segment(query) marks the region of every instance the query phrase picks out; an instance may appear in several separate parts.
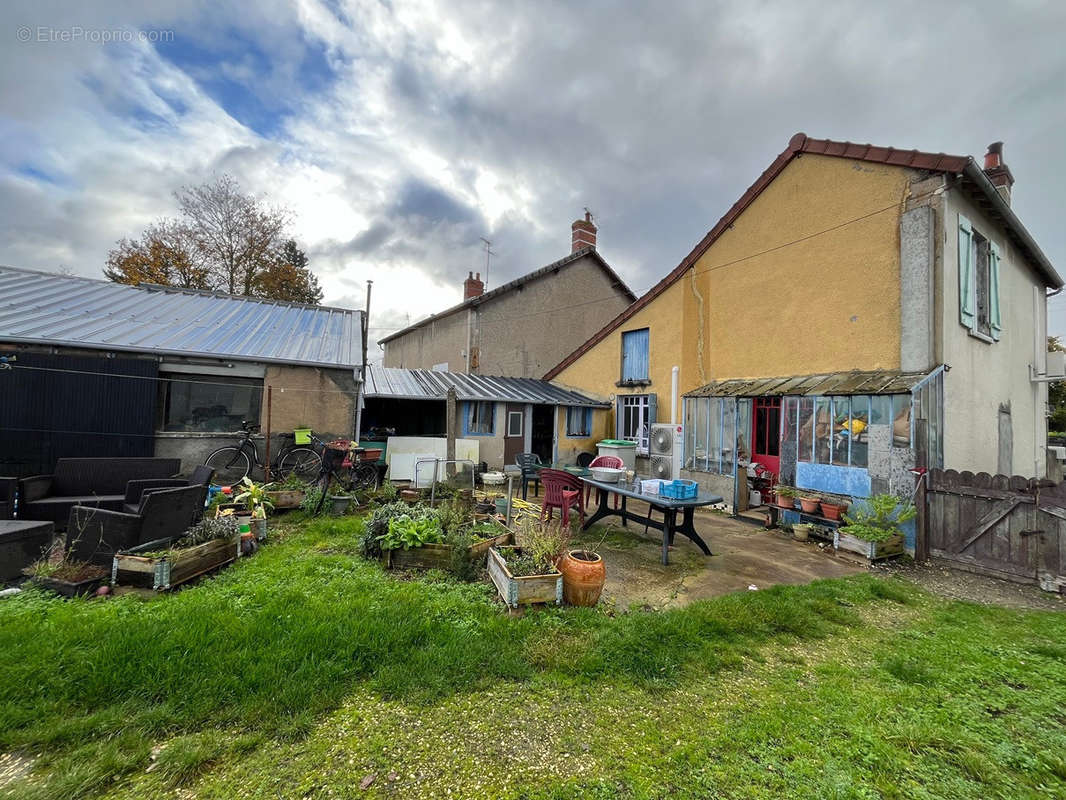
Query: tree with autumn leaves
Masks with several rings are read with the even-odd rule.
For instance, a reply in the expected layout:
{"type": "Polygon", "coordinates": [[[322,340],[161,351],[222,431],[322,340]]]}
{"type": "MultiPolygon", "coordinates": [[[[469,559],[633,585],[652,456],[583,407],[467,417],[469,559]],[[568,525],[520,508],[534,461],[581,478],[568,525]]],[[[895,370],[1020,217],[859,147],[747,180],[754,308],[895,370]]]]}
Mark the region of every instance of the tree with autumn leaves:
{"type": "Polygon", "coordinates": [[[322,291],[308,264],[307,256],[285,232],[291,217],[289,209],[267,205],[252,195],[243,193],[237,181],[228,174],[214,181],[194,187],[184,187],[174,193],[181,213],[178,219],[163,219],[147,228],[137,240],[122,238],[110,252],[104,274],[112,281],[130,284],[149,283],[195,289],[220,290],[233,294],[318,305],[322,298],[322,291]]]}

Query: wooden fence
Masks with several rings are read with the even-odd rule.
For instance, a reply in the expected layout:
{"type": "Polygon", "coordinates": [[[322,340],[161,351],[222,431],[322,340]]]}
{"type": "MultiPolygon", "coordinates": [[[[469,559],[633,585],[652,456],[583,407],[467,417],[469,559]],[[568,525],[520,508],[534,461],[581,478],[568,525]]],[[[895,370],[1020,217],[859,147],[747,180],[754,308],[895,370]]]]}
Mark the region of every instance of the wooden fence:
{"type": "Polygon", "coordinates": [[[957,472],[953,470],[930,470],[925,488],[918,491],[917,505],[919,510],[917,556],[943,560],[960,569],[1028,583],[1038,583],[1047,590],[1066,590],[1066,482],[1055,484],[1051,481],[985,473],[957,472]]]}

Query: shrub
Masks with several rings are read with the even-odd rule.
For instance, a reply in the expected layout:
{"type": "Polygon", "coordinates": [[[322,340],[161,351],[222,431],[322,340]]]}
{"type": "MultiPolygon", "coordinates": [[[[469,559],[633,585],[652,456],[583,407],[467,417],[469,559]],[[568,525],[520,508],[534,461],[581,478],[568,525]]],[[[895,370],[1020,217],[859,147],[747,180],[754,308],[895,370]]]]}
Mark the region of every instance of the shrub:
{"type": "Polygon", "coordinates": [[[901,501],[892,494],[880,494],[869,498],[865,503],[853,507],[850,512],[844,515],[847,524],[842,530],[855,537],[872,542],[882,542],[902,533],[901,525],[913,519],[916,514],[916,508],[908,501],[901,501]]]}

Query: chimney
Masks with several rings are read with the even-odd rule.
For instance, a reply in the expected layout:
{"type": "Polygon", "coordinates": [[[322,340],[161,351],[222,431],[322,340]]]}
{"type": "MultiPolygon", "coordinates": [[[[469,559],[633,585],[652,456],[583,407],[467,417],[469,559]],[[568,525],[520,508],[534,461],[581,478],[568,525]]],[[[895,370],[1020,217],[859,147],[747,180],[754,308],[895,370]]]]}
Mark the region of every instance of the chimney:
{"type": "Polygon", "coordinates": [[[999,193],[1009,207],[1011,200],[1011,192],[1014,179],[1009,169],[1003,161],[1003,142],[996,142],[989,145],[984,160],[984,172],[991,182],[996,186],[999,193]]]}
{"type": "Polygon", "coordinates": [[[482,295],[484,291],[484,284],[480,278],[480,273],[475,277],[473,272],[469,272],[467,280],[465,278],[463,287],[464,291],[464,300],[470,299],[482,295]]]}
{"type": "Polygon", "coordinates": [[[597,238],[597,228],[593,222],[591,214],[586,207],[584,219],[575,221],[572,225],[572,252],[575,252],[586,247],[596,248],[597,238]]]}

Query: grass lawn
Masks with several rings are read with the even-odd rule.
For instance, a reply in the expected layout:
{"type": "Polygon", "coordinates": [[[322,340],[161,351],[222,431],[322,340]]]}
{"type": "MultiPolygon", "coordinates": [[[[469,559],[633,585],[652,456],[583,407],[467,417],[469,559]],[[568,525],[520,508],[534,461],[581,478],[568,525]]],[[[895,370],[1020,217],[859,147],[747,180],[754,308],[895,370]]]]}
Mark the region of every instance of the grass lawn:
{"type": "Polygon", "coordinates": [[[402,580],[356,557],[359,520],[308,522],[209,582],[153,600],[61,601],[31,590],[0,604],[0,798],[344,798],[355,797],[660,798],[1066,798],[1066,617],[1052,612],[1022,612],[940,600],[906,583],[870,576],[737,594],[667,612],[636,611],[611,617],[597,610],[555,609],[509,620],[493,602],[491,586],[458,584],[443,577],[402,580]],[[4,765],[31,770],[21,779],[4,779],[4,765]]]}

